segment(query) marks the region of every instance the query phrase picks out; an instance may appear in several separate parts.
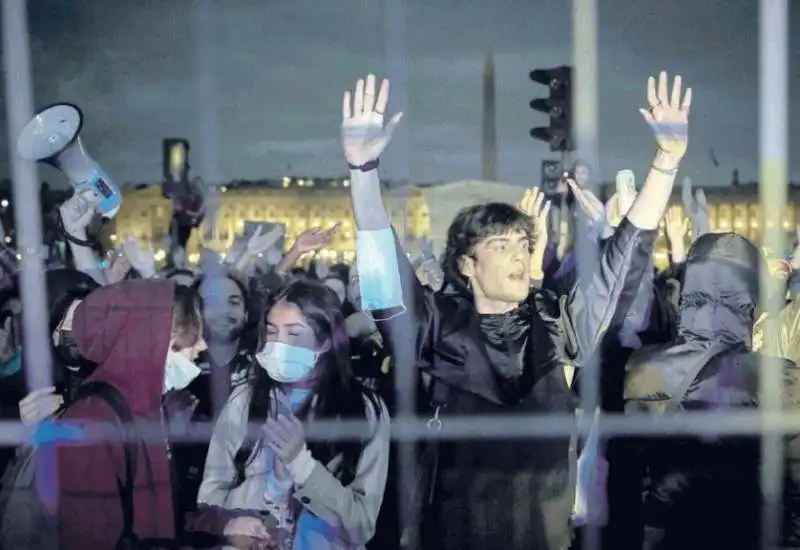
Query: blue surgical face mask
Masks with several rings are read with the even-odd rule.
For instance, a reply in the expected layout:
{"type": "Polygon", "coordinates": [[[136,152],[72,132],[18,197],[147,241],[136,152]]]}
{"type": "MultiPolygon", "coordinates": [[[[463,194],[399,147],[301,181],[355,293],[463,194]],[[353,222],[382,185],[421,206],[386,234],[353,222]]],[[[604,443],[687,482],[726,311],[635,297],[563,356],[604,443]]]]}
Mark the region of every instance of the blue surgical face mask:
{"type": "Polygon", "coordinates": [[[298,382],[308,379],[313,372],[317,359],[317,353],[307,348],[278,342],[267,342],[262,351],[256,354],[256,360],[272,379],[280,383],[291,383],[298,382]]]}

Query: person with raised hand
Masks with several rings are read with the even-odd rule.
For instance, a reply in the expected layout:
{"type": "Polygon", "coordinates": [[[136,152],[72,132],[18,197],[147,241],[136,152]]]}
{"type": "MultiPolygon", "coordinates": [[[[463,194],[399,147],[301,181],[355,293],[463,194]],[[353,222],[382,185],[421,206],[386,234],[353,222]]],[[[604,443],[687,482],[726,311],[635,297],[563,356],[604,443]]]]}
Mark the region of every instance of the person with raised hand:
{"type": "MultiPolygon", "coordinates": [[[[374,318],[393,355],[393,365],[409,377],[421,372],[444,432],[448,429],[447,415],[529,414],[534,412],[573,413],[574,407],[568,377],[571,367],[582,367],[594,354],[609,329],[618,327],[633,302],[643,276],[649,266],[658,227],[672,192],[676,173],[687,148],[691,90],[683,91],[681,76],[675,77],[671,92],[666,72],[647,82],[648,107],[641,112],[654,133],[657,151],[644,185],[624,219],[603,246],[594,277],[579,280],[564,298],[530,286],[530,261],[536,243],[531,217],[510,204],[490,203],[467,207],[456,216],[449,229],[443,263],[445,279],[443,291],[434,292],[419,283],[392,229],[382,198],[378,173],[379,159],[402,115],[398,112],[384,125],[390,85],[385,79],[377,89],[374,75],[357,81],[354,92],[345,92],[343,104],[342,145],[350,169],[351,191],[357,231],[357,264],[362,308],[374,318]]],[[[426,495],[422,527],[404,521],[403,541],[418,541],[422,548],[457,549],[524,548],[538,550],[563,550],[571,546],[570,518],[575,490],[569,475],[571,458],[569,437],[545,440],[459,441],[435,444],[440,457],[430,469],[432,484],[409,492],[426,495]],[[520,515],[516,510],[524,504],[531,512],[520,515]]]]}

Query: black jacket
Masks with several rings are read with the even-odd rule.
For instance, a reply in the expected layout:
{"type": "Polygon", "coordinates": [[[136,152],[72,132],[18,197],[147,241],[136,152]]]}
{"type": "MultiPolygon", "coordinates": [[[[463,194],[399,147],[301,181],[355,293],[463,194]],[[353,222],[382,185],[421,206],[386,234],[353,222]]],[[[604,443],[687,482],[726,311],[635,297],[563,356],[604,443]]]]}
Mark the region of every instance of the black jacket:
{"type": "MultiPolygon", "coordinates": [[[[619,324],[634,300],[649,262],[656,231],[641,231],[625,220],[612,238],[604,243],[599,267],[592,278],[560,298],[548,291],[534,290],[520,308],[524,313],[525,346],[520,352],[523,365],[522,381],[502,382],[495,371],[478,314],[469,298],[447,291],[435,293],[421,286],[403,253],[398,254],[406,311],[381,322],[380,312],[374,312],[378,326],[393,354],[393,365],[413,378],[422,372],[452,389],[453,404],[447,409],[454,414],[477,414],[547,412],[571,413],[575,406],[563,372],[565,366],[579,366],[594,353],[608,329],[619,324]],[[508,391],[508,384],[517,386],[508,391]]],[[[438,539],[428,543],[433,549],[522,547],[534,550],[563,548],[569,544],[569,521],[573,489],[567,472],[569,436],[556,441],[464,442],[464,447],[448,444],[449,451],[442,459],[442,487],[429,517],[435,518],[438,539]],[[520,524],[512,510],[518,505],[530,506],[530,515],[520,524]],[[519,499],[526,501],[515,504],[506,489],[513,486],[520,488],[519,499]],[[480,524],[467,520],[476,514],[483,518],[480,524]]]]}
{"type": "MultiPolygon", "coordinates": [[[[502,404],[482,338],[473,304],[462,296],[447,292],[434,292],[420,284],[407,258],[401,252],[398,256],[406,313],[381,321],[380,312],[374,312],[379,329],[392,350],[398,368],[417,368],[455,388],[469,392],[489,401],[502,404]]],[[[537,357],[537,362],[551,362],[550,368],[580,365],[592,355],[609,328],[620,323],[636,299],[642,278],[649,265],[656,232],[640,230],[624,219],[614,236],[603,243],[599,267],[590,281],[576,285],[568,295],[558,298],[550,291],[534,290],[527,299],[532,314],[531,325],[537,327],[553,346],[553,356],[537,357]]],[[[541,351],[529,345],[529,353],[541,351]]]]}
{"type": "MultiPolygon", "coordinates": [[[[760,356],[749,349],[757,302],[760,255],[758,249],[743,237],[728,233],[703,235],[691,247],[682,275],[677,338],[670,344],[640,349],[629,361],[625,390],[626,410],[661,414],[670,398],[712,343],[725,343],[724,349],[702,368],[682,400],[683,410],[737,410],[758,408],[760,356]]],[[[759,548],[760,509],[759,472],[760,441],[754,437],[685,438],[650,439],[630,447],[640,453],[645,494],[643,514],[645,549],[759,548]]],[[[788,440],[786,448],[785,541],[791,548],[800,542],[800,472],[800,438],[794,437],[788,440]]],[[[791,362],[781,360],[785,383],[785,407],[800,407],[800,370],[791,362]]]]}

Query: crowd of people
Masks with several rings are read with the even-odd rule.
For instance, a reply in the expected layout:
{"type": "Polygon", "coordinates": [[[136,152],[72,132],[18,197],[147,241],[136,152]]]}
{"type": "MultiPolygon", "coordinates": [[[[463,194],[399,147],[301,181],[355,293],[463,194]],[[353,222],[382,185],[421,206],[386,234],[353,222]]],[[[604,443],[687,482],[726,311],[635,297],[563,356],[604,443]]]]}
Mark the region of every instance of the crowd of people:
{"type": "MultiPolygon", "coordinates": [[[[535,187],[518,204],[486,203],[464,208],[450,224],[444,253],[437,261],[424,244],[411,251],[392,229],[380,194],[379,159],[402,115],[384,121],[390,85],[369,76],[344,95],[341,139],[349,172],[357,238],[356,263],[300,267],[301,260],[328,245],[337,228],[314,228],[300,235],[282,257],[271,252],[282,231],[256,232],[224,257],[206,250],[201,272],[181,267],[160,272],[151,252],[127,237],[107,266],[84,244],[97,201],[90,193],[74,195],[59,208],[75,266],[46,272],[53,386],[31,389],[26,384],[27,360],[21,336],[20,276],[7,277],[0,299],[0,404],[3,418],[21,420],[31,434],[29,444],[3,450],[0,501],[0,549],[43,548],[55,540],[62,549],[185,548],[564,550],[578,546],[582,524],[600,527],[600,547],[610,550],[657,549],[760,548],[760,441],[754,437],[611,438],[602,446],[596,438],[501,439],[429,440],[416,446],[411,483],[400,483],[397,446],[391,436],[397,380],[410,379],[417,391],[417,413],[447,430],[448,416],[526,415],[533,413],[577,413],[584,365],[599,363],[602,411],[670,415],[692,410],[758,409],[760,354],[781,358],[787,408],[800,401],[795,330],[800,314],[796,300],[800,256],[771,275],[785,278],[788,298],[780,315],[762,315],[758,294],[763,255],[758,246],[734,233],[711,231],[703,190],[684,189],[684,209],[668,205],[687,144],[692,91],[663,73],[649,80],[643,118],[653,132],[656,153],[641,189],[625,184],[604,205],[578,177],[566,179],[579,215],[562,234],[552,235],[550,203],[535,187]],[[304,435],[313,422],[361,420],[368,426],[357,439],[315,440],[304,435]],[[670,245],[670,268],[658,272],[653,264],[653,247],[662,219],[670,245]],[[588,276],[576,268],[580,240],[599,251],[598,265],[588,276]],[[214,425],[209,439],[175,437],[196,425],[214,425]],[[594,476],[577,475],[582,468],[594,468],[594,476]]],[[[788,436],[785,446],[782,547],[800,548],[800,439],[788,436]]]]}

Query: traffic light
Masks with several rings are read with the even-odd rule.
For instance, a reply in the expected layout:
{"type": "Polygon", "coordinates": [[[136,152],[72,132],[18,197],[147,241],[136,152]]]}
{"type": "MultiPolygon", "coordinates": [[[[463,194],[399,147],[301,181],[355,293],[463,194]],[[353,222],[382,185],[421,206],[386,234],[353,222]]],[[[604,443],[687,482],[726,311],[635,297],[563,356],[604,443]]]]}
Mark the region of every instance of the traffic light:
{"type": "Polygon", "coordinates": [[[549,126],[532,128],[530,134],[533,138],[543,141],[549,144],[551,151],[556,152],[572,151],[574,149],[571,131],[572,99],[572,68],[567,65],[549,69],[539,69],[531,71],[530,77],[534,82],[548,86],[550,95],[546,98],[538,98],[530,101],[530,107],[536,111],[546,114],[549,118],[549,126]]]}

